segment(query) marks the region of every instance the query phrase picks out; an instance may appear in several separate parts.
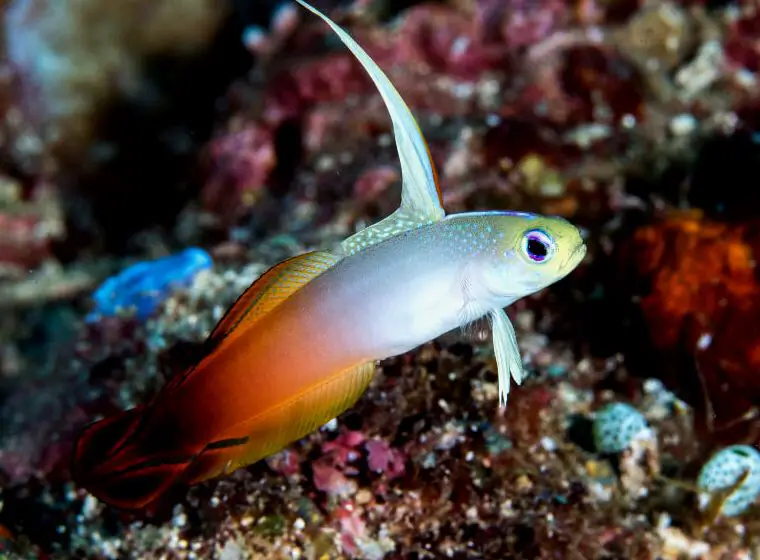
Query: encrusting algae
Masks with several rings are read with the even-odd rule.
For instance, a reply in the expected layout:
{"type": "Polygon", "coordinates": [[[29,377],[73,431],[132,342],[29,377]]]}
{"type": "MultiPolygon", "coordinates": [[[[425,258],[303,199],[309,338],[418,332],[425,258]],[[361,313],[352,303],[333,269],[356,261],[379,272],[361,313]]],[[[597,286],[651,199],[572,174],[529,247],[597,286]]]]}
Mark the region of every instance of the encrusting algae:
{"type": "Polygon", "coordinates": [[[516,212],[496,211],[445,215],[431,154],[410,111],[382,71],[346,33],[324,15],[300,0],[300,4],[322,18],[359,60],[379,90],[390,113],[402,170],[402,205],[392,215],[344,240],[339,252],[315,251],[286,260],[267,271],[237,301],[206,340],[204,357],[185,372],[174,376],[151,402],[89,426],[75,444],[73,474],[97,498],[121,508],[138,509],[150,504],[176,484],[195,484],[258,461],[311,432],[351,407],[366,389],[374,374],[376,361],[407,352],[436,337],[487,315],[491,319],[501,404],[506,406],[510,377],[521,383],[523,370],[515,334],[504,307],[563,278],[581,262],[587,250],[578,229],[563,219],[516,212]]]}
{"type": "MultiPolygon", "coordinates": [[[[29,17],[5,19],[6,31],[29,47],[6,61],[0,84],[4,121],[0,143],[0,274],[3,311],[0,373],[0,554],[13,558],[432,558],[760,558],[760,517],[756,483],[740,444],[757,449],[757,275],[759,191],[751,184],[760,171],[757,33],[760,11],[726,2],[582,2],[495,0],[313,2],[360,41],[415,111],[439,169],[447,212],[508,208],[561,216],[588,231],[589,254],[570,277],[509,307],[528,380],[511,391],[508,408],[499,408],[499,376],[486,320],[377,363],[369,388],[346,412],[262,461],[188,489],[182,484],[143,511],[124,512],[110,506],[70,479],[72,439],[89,423],[152,400],[162,386],[207,355],[202,344],[235,300],[272,265],[314,249],[336,249],[344,238],[396,211],[401,183],[393,132],[381,96],[361,65],[324,22],[296,3],[229,1],[229,17],[215,22],[199,43],[184,2],[129,2],[166,10],[134,10],[100,1],[9,0],[29,17]],[[155,58],[130,39],[106,65],[132,67],[125,82],[106,72],[93,77],[106,96],[83,117],[91,141],[83,152],[82,134],[51,134],[42,126],[49,107],[70,101],[71,85],[93,65],[39,66],[55,52],[104,61],[86,45],[114,43],[88,20],[118,29],[176,27],[195,37],[195,48],[166,51],[168,32],[155,58]],[[202,247],[215,261],[209,270],[154,268],[188,247],[202,247]],[[593,441],[593,426],[610,420],[625,430],[607,427],[603,444],[593,441]],[[137,262],[143,286],[160,287],[148,294],[127,282],[137,262]],[[108,278],[121,285],[101,300],[95,288],[108,278]],[[709,219],[670,213],[671,208],[700,208],[709,219]],[[632,413],[604,418],[605,407],[622,404],[632,413]],[[708,399],[716,416],[700,413],[708,399]]],[[[196,409],[208,419],[214,403],[197,402],[196,409]]]]}
{"type": "Polygon", "coordinates": [[[666,380],[698,408],[705,402],[710,409],[704,411],[708,423],[719,429],[756,417],[760,399],[760,386],[757,375],[760,370],[760,340],[756,326],[760,311],[760,288],[756,264],[760,251],[760,229],[757,222],[729,223],[713,221],[696,212],[677,212],[656,223],[639,228],[623,248],[621,255],[627,283],[637,298],[648,332],[647,336],[658,357],[657,364],[666,380]],[[690,379],[684,370],[692,372],[690,379]]]}

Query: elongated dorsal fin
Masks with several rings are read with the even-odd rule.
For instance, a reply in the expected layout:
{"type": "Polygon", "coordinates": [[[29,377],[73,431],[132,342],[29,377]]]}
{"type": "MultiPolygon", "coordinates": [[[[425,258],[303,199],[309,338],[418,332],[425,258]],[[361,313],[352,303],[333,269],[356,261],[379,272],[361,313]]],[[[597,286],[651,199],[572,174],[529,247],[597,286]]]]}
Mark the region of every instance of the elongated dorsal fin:
{"type": "Polygon", "coordinates": [[[370,76],[380,93],[390,114],[402,170],[402,192],[400,208],[388,217],[346,239],[342,245],[345,252],[351,254],[371,245],[408,230],[440,220],[445,216],[440,189],[436,172],[427,144],[412,113],[388,78],[364,50],[340,27],[325,15],[302,0],[295,0],[300,4],[324,20],[359,61],[370,76]]]}
{"type": "Polygon", "coordinates": [[[499,308],[490,312],[492,324],[492,332],[493,344],[497,367],[499,398],[499,405],[506,408],[510,385],[510,380],[513,379],[518,385],[522,382],[524,375],[522,360],[514,328],[504,310],[499,308]]]}
{"type": "Polygon", "coordinates": [[[370,361],[337,373],[282,402],[277,406],[251,416],[248,422],[236,427],[237,432],[224,434],[225,438],[239,438],[240,445],[213,445],[208,447],[186,474],[186,481],[193,484],[230,472],[253,463],[278,451],[290,443],[307,435],[341,414],[354,405],[367,389],[375,372],[375,361],[370,361]]]}

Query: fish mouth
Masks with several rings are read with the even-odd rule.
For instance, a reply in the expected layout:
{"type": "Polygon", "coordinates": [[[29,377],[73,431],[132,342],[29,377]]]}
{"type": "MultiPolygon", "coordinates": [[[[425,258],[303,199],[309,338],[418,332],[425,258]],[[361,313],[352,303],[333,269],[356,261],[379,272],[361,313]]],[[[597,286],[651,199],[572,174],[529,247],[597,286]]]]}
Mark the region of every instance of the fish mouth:
{"type": "Polygon", "coordinates": [[[582,261],[585,257],[587,252],[587,247],[583,241],[580,241],[567,258],[562,264],[562,268],[566,274],[576,268],[582,261]]]}

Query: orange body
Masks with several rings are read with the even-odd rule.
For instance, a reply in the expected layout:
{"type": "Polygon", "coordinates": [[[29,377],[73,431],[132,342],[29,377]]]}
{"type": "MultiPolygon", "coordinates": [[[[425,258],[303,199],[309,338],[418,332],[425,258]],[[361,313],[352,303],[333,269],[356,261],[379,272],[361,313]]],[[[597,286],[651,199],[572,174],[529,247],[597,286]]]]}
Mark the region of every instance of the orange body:
{"type": "Polygon", "coordinates": [[[282,448],[286,444],[309,433],[347,408],[363,393],[374,371],[374,362],[365,360],[350,344],[336,345],[335,340],[348,335],[346,322],[326,320],[339,309],[317,303],[327,279],[301,288],[300,284],[333,265],[333,259],[325,253],[311,253],[280,264],[255,283],[232,308],[209,339],[207,356],[183,375],[173,378],[151,403],[89,426],[76,444],[73,470],[76,478],[98,498],[123,508],[140,508],[153,501],[175,483],[193,484],[249,464],[282,448]]]}

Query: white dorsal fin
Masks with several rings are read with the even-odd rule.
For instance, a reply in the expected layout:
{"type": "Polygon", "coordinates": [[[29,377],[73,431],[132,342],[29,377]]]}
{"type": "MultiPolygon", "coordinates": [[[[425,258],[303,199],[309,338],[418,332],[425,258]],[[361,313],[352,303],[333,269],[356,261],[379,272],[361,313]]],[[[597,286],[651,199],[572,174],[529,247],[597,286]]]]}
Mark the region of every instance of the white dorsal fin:
{"type": "Polygon", "coordinates": [[[513,379],[518,385],[522,382],[524,375],[523,365],[514,328],[504,310],[499,308],[490,312],[492,323],[492,338],[497,367],[499,398],[499,405],[505,408],[510,388],[510,380],[513,379]]]}
{"type": "Polygon", "coordinates": [[[390,114],[402,170],[402,192],[400,208],[390,216],[350,237],[343,242],[343,249],[350,254],[401,232],[440,220],[445,216],[436,171],[426,142],[410,110],[388,78],[364,50],[340,27],[318,10],[302,0],[295,0],[300,4],[324,20],[359,61],[370,76],[380,93],[390,114]]]}

